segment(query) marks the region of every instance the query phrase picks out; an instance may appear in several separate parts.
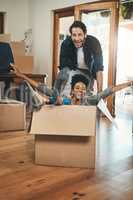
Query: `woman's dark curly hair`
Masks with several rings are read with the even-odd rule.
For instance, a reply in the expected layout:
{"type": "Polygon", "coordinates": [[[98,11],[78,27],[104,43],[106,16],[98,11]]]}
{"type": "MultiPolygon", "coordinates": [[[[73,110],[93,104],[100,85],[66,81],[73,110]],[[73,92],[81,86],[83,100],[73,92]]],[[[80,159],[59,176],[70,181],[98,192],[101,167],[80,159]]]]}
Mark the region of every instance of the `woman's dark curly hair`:
{"type": "Polygon", "coordinates": [[[73,89],[76,83],[79,82],[83,82],[86,86],[87,87],[89,83],[89,81],[84,75],[80,74],[75,74],[77,75],[72,76],[71,85],[72,90],[73,89]]]}
{"type": "Polygon", "coordinates": [[[70,26],[69,31],[72,35],[72,28],[78,28],[82,29],[82,30],[84,33],[85,35],[87,33],[87,29],[84,23],[80,21],[74,21],[72,25],[70,26]]]}

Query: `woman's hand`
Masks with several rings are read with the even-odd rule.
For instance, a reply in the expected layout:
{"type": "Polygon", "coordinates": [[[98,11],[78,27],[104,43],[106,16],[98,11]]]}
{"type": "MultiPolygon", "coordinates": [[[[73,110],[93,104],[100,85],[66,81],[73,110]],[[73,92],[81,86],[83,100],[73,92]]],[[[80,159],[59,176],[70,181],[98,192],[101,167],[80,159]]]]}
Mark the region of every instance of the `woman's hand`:
{"type": "Polygon", "coordinates": [[[14,64],[10,63],[10,65],[12,68],[16,76],[21,77],[19,78],[24,78],[24,76],[20,71],[14,64]]]}
{"type": "Polygon", "coordinates": [[[63,104],[63,100],[61,96],[57,96],[56,100],[55,105],[62,105],[63,104]]]}

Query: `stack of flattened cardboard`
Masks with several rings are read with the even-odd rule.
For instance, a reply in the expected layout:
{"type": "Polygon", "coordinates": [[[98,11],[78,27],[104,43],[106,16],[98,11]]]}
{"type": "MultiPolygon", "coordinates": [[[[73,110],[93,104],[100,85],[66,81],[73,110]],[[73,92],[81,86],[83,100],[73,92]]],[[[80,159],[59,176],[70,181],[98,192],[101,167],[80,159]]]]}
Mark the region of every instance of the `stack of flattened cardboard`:
{"type": "Polygon", "coordinates": [[[0,34],[0,42],[5,42],[9,43],[11,40],[11,34],[9,33],[5,34],[0,34]]]}
{"type": "Polygon", "coordinates": [[[96,144],[95,146],[96,140],[96,110],[97,112],[96,106],[81,106],[71,105],[55,106],[45,105],[42,109],[37,112],[34,112],[33,115],[31,129],[30,133],[35,135],[35,164],[55,166],[74,167],[91,168],[95,168],[95,152],[96,144]]]}
{"type": "Polygon", "coordinates": [[[24,130],[26,127],[26,108],[24,103],[22,102],[17,101],[13,100],[0,100],[0,131],[11,131],[24,130]]]}

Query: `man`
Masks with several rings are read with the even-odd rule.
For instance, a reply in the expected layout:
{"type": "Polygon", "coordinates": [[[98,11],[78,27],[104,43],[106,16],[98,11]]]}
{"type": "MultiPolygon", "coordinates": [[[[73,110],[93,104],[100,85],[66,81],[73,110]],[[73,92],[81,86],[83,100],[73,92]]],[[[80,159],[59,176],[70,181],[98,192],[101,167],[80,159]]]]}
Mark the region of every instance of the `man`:
{"type": "Polygon", "coordinates": [[[62,85],[64,86],[63,89],[65,89],[66,85],[64,84],[69,83],[70,86],[71,76],[77,73],[79,73],[83,74],[88,78],[89,82],[89,89],[92,89],[93,85],[94,79],[96,79],[97,85],[97,90],[98,92],[102,91],[103,79],[103,72],[102,74],[103,68],[103,61],[102,50],[99,41],[94,37],[90,35],[87,35],[87,30],[85,24],[80,21],[74,21],[74,23],[70,26],[69,33],[70,31],[70,36],[66,38],[63,42],[61,46],[60,57],[60,71],[55,82],[55,87],[59,92],[59,94],[62,90],[62,85]]]}

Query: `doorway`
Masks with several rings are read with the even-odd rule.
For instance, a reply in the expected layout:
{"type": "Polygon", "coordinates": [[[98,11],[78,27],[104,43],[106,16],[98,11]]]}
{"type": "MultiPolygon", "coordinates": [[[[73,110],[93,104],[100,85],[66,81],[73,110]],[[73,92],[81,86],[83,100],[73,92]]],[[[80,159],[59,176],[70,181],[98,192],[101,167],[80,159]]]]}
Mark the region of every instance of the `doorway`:
{"type": "Polygon", "coordinates": [[[70,8],[63,9],[54,11],[54,27],[53,44],[53,69],[52,78],[52,82],[53,84],[55,80],[59,69],[59,58],[60,48],[62,41],[66,38],[69,33],[68,31],[70,26],[74,20],[74,7],[70,7],[70,8]]]}
{"type": "MultiPolygon", "coordinates": [[[[118,44],[117,63],[117,70],[116,83],[118,84],[131,80],[133,80],[133,70],[132,61],[133,43],[133,17],[129,19],[125,19],[121,16],[121,12],[119,17],[118,36],[118,44]]],[[[122,90],[116,94],[116,112],[125,112],[131,108],[133,104],[133,87],[129,87],[122,90]]]]}

